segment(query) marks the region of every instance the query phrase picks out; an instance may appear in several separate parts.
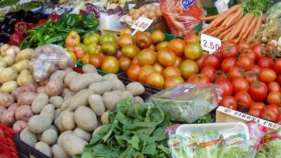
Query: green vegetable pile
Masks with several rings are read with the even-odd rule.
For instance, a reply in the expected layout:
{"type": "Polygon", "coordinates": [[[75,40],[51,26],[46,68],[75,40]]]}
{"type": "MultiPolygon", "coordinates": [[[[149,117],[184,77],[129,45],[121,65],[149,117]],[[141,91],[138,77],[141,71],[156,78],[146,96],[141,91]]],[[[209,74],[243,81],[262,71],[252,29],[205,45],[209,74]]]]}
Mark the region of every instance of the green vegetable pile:
{"type": "Polygon", "coordinates": [[[30,10],[37,8],[42,6],[44,4],[41,2],[35,1],[31,1],[26,3],[15,5],[16,6],[11,6],[11,8],[9,10],[10,12],[14,12],[19,10],[22,9],[27,11],[30,10]]]}
{"type": "Polygon", "coordinates": [[[281,139],[275,139],[267,143],[260,146],[258,153],[257,152],[256,158],[279,158],[281,155],[281,139]]]}
{"type": "Polygon", "coordinates": [[[0,0],[0,8],[5,8],[3,7],[11,6],[16,4],[21,0],[0,0]]]}
{"type": "Polygon", "coordinates": [[[109,120],[111,124],[103,125],[101,130],[93,137],[89,144],[84,147],[84,152],[80,154],[75,156],[75,158],[157,158],[166,158],[170,157],[170,151],[167,145],[167,136],[163,135],[163,130],[171,124],[169,115],[162,110],[156,107],[150,108],[146,105],[144,105],[137,103],[133,106],[130,105],[131,100],[132,99],[128,98],[118,104],[116,111],[112,112],[108,111],[109,113],[109,120]]]}
{"type": "Polygon", "coordinates": [[[96,32],[96,29],[99,24],[95,16],[96,15],[91,14],[87,15],[73,14],[64,13],[62,17],[54,24],[52,24],[52,19],[49,19],[45,24],[35,27],[30,30],[26,31],[27,37],[22,42],[20,46],[21,49],[28,48],[35,48],[42,45],[50,43],[62,46],[66,45],[65,44],[65,39],[69,33],[69,32],[73,30],[77,31],[82,38],[86,33],[96,32]]]}
{"type": "Polygon", "coordinates": [[[273,4],[273,0],[242,0],[241,6],[243,9],[243,13],[244,15],[253,13],[253,14],[257,16],[261,15],[267,11],[272,5],[273,4]]]}

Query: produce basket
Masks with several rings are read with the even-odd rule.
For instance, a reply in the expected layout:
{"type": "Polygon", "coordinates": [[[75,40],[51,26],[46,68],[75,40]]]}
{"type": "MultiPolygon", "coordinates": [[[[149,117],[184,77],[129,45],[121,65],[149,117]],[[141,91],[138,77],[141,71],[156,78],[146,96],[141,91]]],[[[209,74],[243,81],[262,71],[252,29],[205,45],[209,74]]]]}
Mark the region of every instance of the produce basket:
{"type": "MultiPolygon", "coordinates": [[[[74,69],[75,71],[81,73],[83,73],[82,67],[83,67],[82,61],[80,60],[79,59],[76,63],[77,68],[76,66],[74,69]]],[[[99,69],[98,70],[97,68],[97,72],[101,75],[103,76],[110,73],[107,72],[99,69]]],[[[117,73],[116,75],[118,75],[117,73]]]]}
{"type": "MultiPolygon", "coordinates": [[[[164,17],[162,16],[160,17],[159,17],[155,20],[153,22],[147,30],[160,30],[165,33],[169,33],[171,32],[168,26],[164,17]]],[[[133,4],[137,4],[132,8],[137,9],[146,4],[153,3],[157,3],[160,1],[158,0],[135,0],[137,1],[133,4]]],[[[123,11],[124,9],[124,14],[128,14],[129,12],[129,5],[133,3],[131,2],[127,2],[125,5],[123,11]]],[[[131,26],[131,25],[125,22],[122,22],[122,24],[126,27],[130,28],[131,26]]]]}
{"type": "MultiPolygon", "coordinates": [[[[163,90],[163,89],[156,87],[150,86],[146,84],[140,83],[145,87],[145,91],[150,94],[154,94],[162,90],[163,90]]],[[[118,74],[118,77],[125,85],[129,83],[134,82],[133,80],[127,78],[126,72],[121,72],[123,73],[118,74]]]]}
{"type": "Polygon", "coordinates": [[[16,147],[18,151],[19,157],[22,158],[29,158],[33,156],[37,158],[51,158],[46,155],[40,152],[34,148],[24,142],[20,140],[20,132],[16,134],[13,137],[16,147]]]}
{"type": "Polygon", "coordinates": [[[19,157],[14,140],[13,139],[13,135],[17,133],[17,132],[6,126],[0,123],[0,158],[19,158],[19,157]]]}

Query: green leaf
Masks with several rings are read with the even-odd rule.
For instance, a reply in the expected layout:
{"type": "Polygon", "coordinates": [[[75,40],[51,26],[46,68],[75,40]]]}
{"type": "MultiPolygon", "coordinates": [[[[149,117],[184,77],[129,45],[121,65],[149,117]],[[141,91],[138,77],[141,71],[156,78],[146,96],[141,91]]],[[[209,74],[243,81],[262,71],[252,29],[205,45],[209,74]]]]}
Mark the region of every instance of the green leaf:
{"type": "Polygon", "coordinates": [[[153,133],[152,136],[155,140],[156,141],[160,141],[166,139],[167,137],[163,134],[164,128],[160,128],[156,129],[153,133]]]}
{"type": "Polygon", "coordinates": [[[143,154],[154,155],[156,154],[156,148],[157,144],[155,143],[151,144],[150,144],[147,146],[145,148],[142,152],[143,154]]]}
{"type": "Polygon", "coordinates": [[[131,140],[128,140],[128,143],[131,144],[134,149],[139,150],[140,146],[139,148],[139,144],[140,140],[138,136],[134,135],[131,140]]]}
{"type": "Polygon", "coordinates": [[[101,141],[101,140],[108,132],[111,128],[111,125],[109,124],[104,124],[106,125],[102,125],[102,127],[100,131],[96,133],[94,137],[92,139],[89,144],[85,146],[85,149],[90,149],[92,148],[92,144],[93,145],[101,141]]]}
{"type": "Polygon", "coordinates": [[[92,156],[96,157],[94,158],[99,157],[107,157],[112,158],[116,157],[114,158],[118,157],[119,154],[120,156],[120,152],[116,151],[118,150],[111,149],[107,146],[103,144],[100,144],[96,145],[93,149],[92,156]]]}
{"type": "Polygon", "coordinates": [[[132,146],[128,146],[126,150],[119,156],[117,157],[120,158],[131,158],[135,156],[133,156],[135,153],[135,151],[132,146]]]}

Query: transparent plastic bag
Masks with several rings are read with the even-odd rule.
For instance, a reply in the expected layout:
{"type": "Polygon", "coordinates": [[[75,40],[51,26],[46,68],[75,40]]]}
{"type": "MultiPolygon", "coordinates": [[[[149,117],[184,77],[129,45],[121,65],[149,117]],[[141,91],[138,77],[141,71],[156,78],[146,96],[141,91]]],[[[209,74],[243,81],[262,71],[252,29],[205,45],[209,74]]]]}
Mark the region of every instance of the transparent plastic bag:
{"type": "Polygon", "coordinates": [[[201,23],[200,17],[203,16],[203,8],[201,4],[200,0],[160,0],[160,9],[169,27],[173,34],[177,35],[182,37],[193,31],[196,26],[201,23]]]}
{"type": "Polygon", "coordinates": [[[66,53],[65,49],[60,46],[51,44],[46,44],[35,49],[30,62],[29,68],[33,75],[36,81],[38,82],[46,80],[50,77],[51,74],[57,70],[63,70],[69,67],[73,68],[74,64],[72,58],[66,53]]]}
{"type": "Polygon", "coordinates": [[[267,22],[269,22],[271,20],[277,20],[275,21],[279,24],[281,24],[281,2],[279,2],[275,4],[265,13],[267,14],[265,14],[267,22]]]}
{"type": "Polygon", "coordinates": [[[222,97],[222,89],[215,84],[180,84],[176,86],[159,92],[151,96],[149,100],[149,106],[152,107],[156,106],[166,111],[170,114],[172,121],[185,122],[192,123],[201,117],[207,114],[218,106],[218,104],[222,97]]]}

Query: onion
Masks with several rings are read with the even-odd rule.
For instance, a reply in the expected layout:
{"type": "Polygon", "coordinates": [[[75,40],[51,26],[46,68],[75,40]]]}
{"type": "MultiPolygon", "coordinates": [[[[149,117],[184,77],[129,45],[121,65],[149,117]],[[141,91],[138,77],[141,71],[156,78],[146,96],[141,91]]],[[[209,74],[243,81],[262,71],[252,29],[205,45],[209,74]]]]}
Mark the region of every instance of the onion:
{"type": "Polygon", "coordinates": [[[273,40],[268,43],[272,44],[277,47],[277,40],[273,40]]]}
{"type": "Polygon", "coordinates": [[[0,49],[1,55],[4,56],[6,55],[6,50],[8,49],[9,45],[7,44],[3,44],[0,49]]]}
{"type": "Polygon", "coordinates": [[[280,36],[277,42],[277,44],[280,48],[281,46],[281,38],[280,36]]]}
{"type": "Polygon", "coordinates": [[[5,52],[6,55],[10,55],[16,57],[19,52],[20,52],[20,48],[18,46],[12,45],[10,46],[9,46],[5,52]]]}

